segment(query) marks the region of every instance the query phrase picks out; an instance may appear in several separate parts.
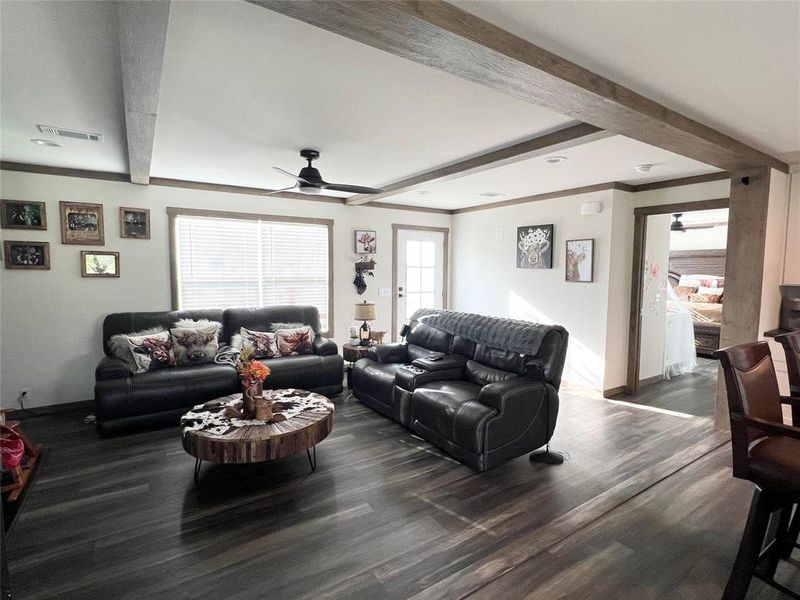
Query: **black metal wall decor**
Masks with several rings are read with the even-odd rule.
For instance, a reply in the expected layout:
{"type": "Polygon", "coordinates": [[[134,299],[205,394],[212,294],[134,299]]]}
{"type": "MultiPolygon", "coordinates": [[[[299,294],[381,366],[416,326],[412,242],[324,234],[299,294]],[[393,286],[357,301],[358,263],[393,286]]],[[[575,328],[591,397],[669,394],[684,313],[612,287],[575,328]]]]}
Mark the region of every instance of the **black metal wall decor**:
{"type": "Polygon", "coordinates": [[[369,257],[364,258],[366,259],[356,261],[355,267],[356,275],[353,281],[359,295],[361,295],[367,290],[367,284],[364,276],[374,277],[375,261],[369,257]]]}

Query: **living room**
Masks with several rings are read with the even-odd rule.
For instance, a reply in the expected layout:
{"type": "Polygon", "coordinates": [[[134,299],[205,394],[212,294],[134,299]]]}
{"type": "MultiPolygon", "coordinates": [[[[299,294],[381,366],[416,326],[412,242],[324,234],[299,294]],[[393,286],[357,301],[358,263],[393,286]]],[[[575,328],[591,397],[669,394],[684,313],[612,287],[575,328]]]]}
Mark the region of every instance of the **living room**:
{"type": "MultiPolygon", "coordinates": [[[[787,546],[800,516],[795,499],[776,502],[770,487],[736,467],[736,427],[720,349],[767,340],[778,397],[799,394],[788,344],[797,323],[800,243],[800,2],[643,3],[473,2],[20,2],[0,5],[1,171],[4,267],[0,281],[4,486],[3,593],[8,597],[474,598],[615,597],[774,598],[800,591],[797,557],[787,546]],[[655,386],[640,369],[640,353],[665,346],[647,333],[648,314],[666,319],[667,295],[698,277],[689,294],[718,295],[718,341],[706,354],[711,385],[686,370],[655,386]],[[696,211],[726,211],[726,263],[690,263],[674,282],[648,245],[658,222],[696,211]],[[784,561],[767,554],[757,567],[740,559],[753,544],[747,516],[754,489],[770,491],[769,530],[784,561]],[[242,387],[249,347],[272,373],[242,387]],[[194,365],[194,347],[177,341],[206,337],[203,318],[217,324],[194,365]],[[685,410],[665,397],[695,401],[703,384],[703,412],[685,410]],[[158,350],[140,339],[170,345],[166,368],[157,371],[158,350]],[[236,451],[218,442],[242,435],[236,451]]],[[[797,423],[786,406],[778,434],[795,443],[797,423]]],[[[703,332],[689,323],[684,347],[691,358],[703,332]]]]}

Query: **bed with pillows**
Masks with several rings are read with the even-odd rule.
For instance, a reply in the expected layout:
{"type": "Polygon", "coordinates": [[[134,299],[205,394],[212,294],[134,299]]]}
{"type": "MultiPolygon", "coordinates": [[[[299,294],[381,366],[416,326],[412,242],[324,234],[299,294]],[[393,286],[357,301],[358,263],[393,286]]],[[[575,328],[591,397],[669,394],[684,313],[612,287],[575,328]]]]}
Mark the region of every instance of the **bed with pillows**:
{"type": "MultiPolygon", "coordinates": [[[[720,276],[703,274],[680,274],[670,271],[670,281],[682,307],[688,309],[694,325],[695,343],[698,356],[710,357],[715,350],[719,349],[719,342],[724,294],[724,277],[720,276]]],[[[668,311],[671,305],[668,301],[668,311]]]]}
{"type": "Polygon", "coordinates": [[[243,346],[252,348],[256,357],[269,366],[272,373],[265,383],[265,388],[300,388],[329,396],[342,392],[343,361],[334,342],[322,336],[318,309],[310,306],[275,306],[271,307],[135,313],[116,313],[106,316],[103,325],[104,357],[96,369],[95,400],[98,433],[110,434],[133,428],[176,425],[181,415],[191,406],[240,391],[241,387],[232,361],[243,346]]]}

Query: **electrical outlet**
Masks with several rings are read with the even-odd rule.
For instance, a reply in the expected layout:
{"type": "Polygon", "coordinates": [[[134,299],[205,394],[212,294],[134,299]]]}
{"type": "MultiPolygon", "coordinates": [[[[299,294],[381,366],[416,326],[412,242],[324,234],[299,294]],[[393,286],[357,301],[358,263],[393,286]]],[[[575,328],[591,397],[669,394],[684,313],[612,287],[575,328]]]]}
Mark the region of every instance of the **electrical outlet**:
{"type": "Polygon", "coordinates": [[[391,288],[385,288],[381,287],[383,288],[379,288],[379,297],[390,297],[391,295],[391,288]]]}

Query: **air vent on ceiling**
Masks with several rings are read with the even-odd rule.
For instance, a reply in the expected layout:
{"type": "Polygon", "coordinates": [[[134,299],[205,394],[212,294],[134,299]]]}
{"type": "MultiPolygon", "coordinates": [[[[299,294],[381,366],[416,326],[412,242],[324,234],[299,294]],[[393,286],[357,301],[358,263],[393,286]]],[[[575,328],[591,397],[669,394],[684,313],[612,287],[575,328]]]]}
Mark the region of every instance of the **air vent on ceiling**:
{"type": "Polygon", "coordinates": [[[52,126],[37,125],[37,127],[41,133],[46,135],[71,138],[99,142],[103,140],[103,134],[84,132],[65,129],[52,126]]]}

